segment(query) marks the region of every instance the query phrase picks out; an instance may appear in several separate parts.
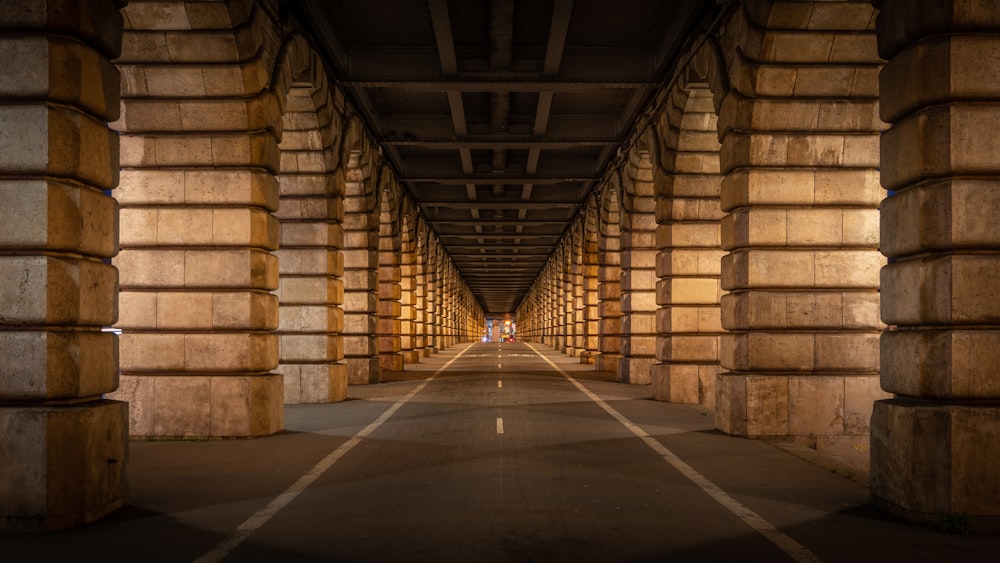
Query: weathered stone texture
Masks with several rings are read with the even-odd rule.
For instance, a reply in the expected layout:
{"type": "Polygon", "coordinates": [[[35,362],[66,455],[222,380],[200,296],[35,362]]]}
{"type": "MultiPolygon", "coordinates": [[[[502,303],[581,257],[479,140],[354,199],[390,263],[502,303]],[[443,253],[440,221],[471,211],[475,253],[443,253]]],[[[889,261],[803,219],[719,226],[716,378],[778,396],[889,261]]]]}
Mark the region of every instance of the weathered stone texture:
{"type": "Polygon", "coordinates": [[[882,183],[888,191],[882,206],[881,250],[891,259],[881,272],[882,319],[893,328],[881,337],[882,388],[897,397],[877,402],[872,420],[872,496],[875,503],[910,520],[934,525],[960,514],[970,530],[1000,531],[1000,475],[996,471],[1000,422],[997,345],[1000,321],[997,275],[1000,271],[1000,243],[996,227],[1000,201],[997,197],[996,129],[1000,121],[995,38],[1000,25],[996,10],[979,2],[882,1],[878,27],[880,53],[889,60],[881,78],[881,115],[894,125],[882,138],[882,183]]]}
{"type": "Polygon", "coordinates": [[[118,118],[120,76],[110,61],[119,54],[122,23],[114,1],[89,1],[83,10],[60,1],[39,1],[27,6],[8,6],[0,16],[0,28],[17,31],[0,38],[0,189],[0,461],[0,532],[46,532],[93,522],[123,505],[127,459],[127,404],[101,398],[118,387],[118,336],[101,329],[117,321],[118,270],[106,263],[118,250],[117,207],[107,192],[118,186],[119,138],[107,123],[118,118]]]}

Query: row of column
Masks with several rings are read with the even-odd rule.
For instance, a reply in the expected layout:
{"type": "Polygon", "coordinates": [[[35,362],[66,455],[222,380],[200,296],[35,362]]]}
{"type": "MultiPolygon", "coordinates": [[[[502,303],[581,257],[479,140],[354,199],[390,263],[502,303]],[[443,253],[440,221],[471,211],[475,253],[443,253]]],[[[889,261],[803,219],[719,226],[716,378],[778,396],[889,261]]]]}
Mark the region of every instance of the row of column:
{"type": "MultiPolygon", "coordinates": [[[[649,124],[618,170],[599,188],[516,313],[521,337],[543,341],[638,383],[641,365],[661,398],[706,404],[714,397],[717,426],[741,435],[790,437],[833,454],[865,453],[870,412],[872,493],[877,503],[919,522],[962,516],[973,529],[998,529],[1000,486],[995,9],[953,0],[877,0],[878,22],[868,2],[738,2],[663,93],[649,124]]],[[[303,39],[281,27],[277,2],[91,2],[71,19],[60,3],[37,2],[2,21],[0,49],[9,63],[0,82],[0,521],[4,530],[46,530],[93,520],[122,504],[127,424],[136,435],[258,436],[280,429],[283,398],[337,397],[349,367],[396,354],[394,327],[378,332],[378,320],[395,318],[395,270],[380,279],[382,267],[399,267],[399,354],[414,359],[480,333],[482,315],[421,221],[386,230],[414,255],[382,261],[379,161],[303,39]]]]}
{"type": "Polygon", "coordinates": [[[521,336],[595,361],[597,369],[616,372],[621,381],[651,382],[654,398],[713,408],[717,427],[728,434],[789,439],[871,470],[873,499],[890,510],[926,524],[957,518],[974,529],[1000,530],[1000,479],[993,466],[1000,455],[1000,394],[996,383],[997,285],[997,169],[991,132],[999,115],[993,83],[981,80],[983,69],[994,69],[990,35],[1000,23],[988,8],[947,0],[875,2],[881,14],[866,2],[743,2],[731,9],[714,35],[696,47],[670,87],[659,94],[647,132],[640,135],[564,239],[516,312],[521,336]],[[596,264],[594,286],[583,276],[580,299],[574,292],[575,264],[596,264]],[[647,187],[646,158],[652,158],[652,178],[647,187]],[[656,326],[647,324],[651,305],[656,326]]]}
{"type": "MultiPolygon", "coordinates": [[[[714,408],[718,429],[737,436],[786,436],[827,454],[867,466],[869,421],[874,401],[887,396],[878,386],[879,334],[878,272],[883,260],[878,251],[878,107],[872,6],[854,2],[830,12],[824,3],[766,4],[752,2],[737,6],[714,37],[698,46],[670,88],[661,92],[644,132],[637,132],[631,147],[597,192],[595,216],[598,317],[596,369],[616,372],[619,381],[653,384],[654,398],[714,408]],[[758,79],[791,70],[799,72],[788,82],[758,79]],[[847,82],[829,79],[844,73],[855,78],[847,82]]],[[[573,261],[593,260],[572,235],[565,236],[525,303],[525,318],[518,316],[523,335],[535,337],[539,328],[546,343],[561,350],[578,329],[565,310],[575,302],[566,285],[573,261]],[[539,326],[531,316],[555,310],[539,326]]]]}
{"type": "Polygon", "coordinates": [[[178,3],[94,0],[84,13],[43,1],[0,19],[0,52],[7,64],[0,79],[0,454],[0,531],[45,531],[92,521],[122,505],[128,437],[254,437],[281,431],[284,403],[331,402],[345,398],[348,381],[377,382],[381,368],[394,369],[461,341],[477,339],[484,315],[432,232],[416,219],[390,174],[341,93],[328,82],[321,59],[282,17],[276,1],[178,3]]]}

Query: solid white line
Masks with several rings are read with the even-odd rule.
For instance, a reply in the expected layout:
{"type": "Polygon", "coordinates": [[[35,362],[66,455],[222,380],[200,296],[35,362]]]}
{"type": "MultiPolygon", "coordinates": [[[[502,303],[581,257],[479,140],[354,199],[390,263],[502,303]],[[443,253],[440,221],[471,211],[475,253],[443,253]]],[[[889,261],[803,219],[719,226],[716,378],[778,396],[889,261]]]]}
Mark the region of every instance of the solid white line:
{"type": "Polygon", "coordinates": [[[588,397],[645,443],[671,465],[700,488],[714,500],[738,517],[745,523],[781,549],[794,560],[801,563],[816,563],[822,560],[807,548],[779,530],[764,518],[742,504],[723,490],[717,485],[699,473],[670,450],[592,392],[546,357],[538,352],[531,344],[525,344],[588,397]]]}
{"type": "Polygon", "coordinates": [[[216,563],[222,560],[252,534],[266,523],[313,483],[337,461],[383,424],[405,404],[426,387],[428,383],[445,370],[455,361],[471,348],[471,345],[451,359],[416,387],[381,414],[378,418],[327,455],[284,491],[238,526],[236,532],[196,559],[193,563],[216,563]]]}
{"type": "Polygon", "coordinates": [[[498,417],[496,420],[496,426],[497,434],[502,434],[504,433],[503,422],[503,418],[498,417]]]}

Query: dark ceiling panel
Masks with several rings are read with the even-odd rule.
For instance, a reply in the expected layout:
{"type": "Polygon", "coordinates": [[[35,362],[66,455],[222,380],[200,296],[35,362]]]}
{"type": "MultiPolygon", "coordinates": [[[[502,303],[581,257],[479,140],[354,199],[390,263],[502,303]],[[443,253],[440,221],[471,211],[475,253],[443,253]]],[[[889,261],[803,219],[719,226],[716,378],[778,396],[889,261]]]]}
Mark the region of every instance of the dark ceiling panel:
{"type": "Polygon", "coordinates": [[[655,89],[665,81],[670,65],[691,33],[718,3],[708,0],[388,0],[284,0],[334,68],[335,80],[362,115],[399,177],[487,314],[513,312],[597,182],[605,173],[655,89]]]}

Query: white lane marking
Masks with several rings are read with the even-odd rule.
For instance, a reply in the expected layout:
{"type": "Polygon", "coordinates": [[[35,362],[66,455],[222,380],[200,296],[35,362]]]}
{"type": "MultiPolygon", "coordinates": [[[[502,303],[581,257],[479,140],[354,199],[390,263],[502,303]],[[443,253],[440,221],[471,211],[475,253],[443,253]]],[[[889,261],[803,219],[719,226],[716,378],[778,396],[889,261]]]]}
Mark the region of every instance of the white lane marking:
{"type": "Polygon", "coordinates": [[[421,391],[437,376],[445,370],[472,347],[469,346],[446,363],[406,395],[393,404],[374,421],[328,454],[284,491],[238,526],[236,532],[225,539],[209,551],[194,560],[194,563],[215,563],[219,562],[246,540],[249,536],[265,524],[298,496],[340,459],[364,439],[380,427],[404,405],[421,391]]]}
{"type": "Polygon", "coordinates": [[[496,428],[497,434],[503,434],[504,432],[503,422],[503,418],[499,417],[496,420],[496,428]]]}
{"type": "Polygon", "coordinates": [[[503,384],[502,380],[498,380],[497,383],[497,387],[499,388],[503,388],[503,384]]]}
{"type": "Polygon", "coordinates": [[[822,560],[807,548],[779,530],[764,518],[742,504],[681,459],[669,449],[651,436],[588,389],[546,357],[538,352],[531,344],[524,343],[588,397],[645,443],[673,467],[699,487],[714,500],[738,517],[746,524],[769,540],[791,557],[794,561],[802,563],[817,563],[822,560]]]}

